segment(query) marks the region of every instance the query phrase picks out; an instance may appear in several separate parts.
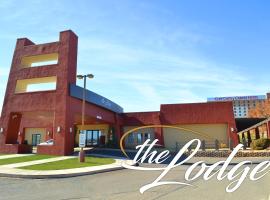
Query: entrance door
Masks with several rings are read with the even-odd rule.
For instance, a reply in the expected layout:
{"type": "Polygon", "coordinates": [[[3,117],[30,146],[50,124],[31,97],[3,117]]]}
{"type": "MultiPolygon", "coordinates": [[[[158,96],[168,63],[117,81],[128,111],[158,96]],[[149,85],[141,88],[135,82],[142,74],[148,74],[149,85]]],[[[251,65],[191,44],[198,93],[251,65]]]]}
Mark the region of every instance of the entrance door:
{"type": "Polygon", "coordinates": [[[36,146],[40,143],[41,139],[41,134],[32,134],[32,146],[36,146]]]}
{"type": "Polygon", "coordinates": [[[99,145],[99,141],[100,135],[101,135],[99,130],[87,130],[86,135],[86,146],[95,146],[99,145]]]}

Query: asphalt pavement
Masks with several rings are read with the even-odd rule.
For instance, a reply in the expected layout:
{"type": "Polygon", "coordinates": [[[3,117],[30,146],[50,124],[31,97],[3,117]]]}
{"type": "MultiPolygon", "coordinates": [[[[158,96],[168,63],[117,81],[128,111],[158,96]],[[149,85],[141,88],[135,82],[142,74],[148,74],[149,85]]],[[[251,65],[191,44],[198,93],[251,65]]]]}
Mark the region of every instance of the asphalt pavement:
{"type": "MultiPolygon", "coordinates": [[[[237,200],[241,199],[252,200],[269,200],[270,189],[270,176],[268,175],[258,181],[245,181],[238,190],[233,193],[226,193],[225,189],[229,182],[225,180],[220,182],[215,179],[211,179],[210,181],[204,181],[200,179],[192,182],[193,186],[173,185],[161,186],[150,189],[143,194],[139,192],[140,187],[152,182],[160,175],[161,171],[139,171],[124,169],[126,170],[122,170],[78,177],[57,179],[26,179],[0,178],[0,200],[39,200],[43,199],[60,200],[134,200],[146,199],[149,200],[166,200],[170,199],[197,200],[237,200]]],[[[188,166],[180,166],[170,172],[164,179],[170,181],[184,181],[184,174],[188,166]]]]}

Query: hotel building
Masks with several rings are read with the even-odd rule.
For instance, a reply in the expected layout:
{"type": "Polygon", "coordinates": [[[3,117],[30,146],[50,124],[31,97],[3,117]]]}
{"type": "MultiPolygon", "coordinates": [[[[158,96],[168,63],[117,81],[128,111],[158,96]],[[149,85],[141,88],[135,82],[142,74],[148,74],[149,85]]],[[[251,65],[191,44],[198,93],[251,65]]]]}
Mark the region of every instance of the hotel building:
{"type": "Polygon", "coordinates": [[[240,96],[222,97],[215,97],[207,98],[207,102],[227,102],[229,101],[233,103],[233,110],[235,118],[248,118],[249,116],[249,110],[256,107],[258,104],[262,104],[266,99],[270,97],[270,94],[268,93],[265,95],[246,96],[240,96]]]}
{"type": "Polygon", "coordinates": [[[136,145],[142,143],[147,139],[158,139],[161,146],[170,149],[174,149],[177,142],[183,143],[193,138],[218,140],[228,145],[230,138],[235,146],[238,143],[234,116],[231,101],[195,103],[187,104],[162,104],[159,111],[125,113],[122,107],[110,100],[90,90],[86,90],[85,119],[85,125],[82,125],[82,110],[83,88],[76,85],[77,65],[77,50],[78,38],[74,32],[68,30],[60,33],[59,41],[37,45],[27,38],[21,38],[17,40],[10,71],[0,121],[0,153],[24,153],[31,152],[33,146],[37,146],[37,154],[68,155],[73,153],[74,147],[78,146],[79,134],[81,130],[86,130],[86,145],[90,146],[103,145],[119,145],[119,140],[126,131],[140,126],[151,125],[152,127],[133,132],[125,140],[125,146],[132,148],[136,145]],[[182,128],[182,131],[171,128],[164,128],[152,125],[167,125],[182,128]],[[53,145],[38,145],[47,140],[53,140],[53,145]],[[188,130],[200,132],[200,136],[194,134],[188,130]]]}

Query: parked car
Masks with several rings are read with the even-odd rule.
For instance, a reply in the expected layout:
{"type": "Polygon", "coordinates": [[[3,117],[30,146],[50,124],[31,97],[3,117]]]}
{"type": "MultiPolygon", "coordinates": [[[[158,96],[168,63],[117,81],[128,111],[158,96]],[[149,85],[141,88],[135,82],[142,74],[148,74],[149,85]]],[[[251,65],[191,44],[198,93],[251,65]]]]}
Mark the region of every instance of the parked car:
{"type": "Polygon", "coordinates": [[[45,142],[40,143],[39,145],[53,145],[54,144],[54,140],[52,139],[49,140],[45,142]]]}

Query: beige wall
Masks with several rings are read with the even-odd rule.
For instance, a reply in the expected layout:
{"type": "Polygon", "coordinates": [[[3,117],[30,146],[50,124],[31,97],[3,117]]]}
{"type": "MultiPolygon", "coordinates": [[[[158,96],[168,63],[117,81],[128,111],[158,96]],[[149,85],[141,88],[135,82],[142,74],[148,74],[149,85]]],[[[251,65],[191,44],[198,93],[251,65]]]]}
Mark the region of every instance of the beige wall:
{"type": "Polygon", "coordinates": [[[27,140],[29,145],[33,144],[32,143],[32,135],[35,134],[41,134],[41,142],[44,142],[45,141],[46,133],[46,129],[44,128],[25,128],[25,140],[27,140]]]}
{"type": "Polygon", "coordinates": [[[43,54],[31,56],[23,57],[21,60],[21,64],[23,68],[30,67],[32,66],[32,64],[41,62],[52,61],[57,61],[58,63],[58,53],[52,53],[50,54],[43,54]]]}
{"type": "Polygon", "coordinates": [[[225,144],[228,145],[227,130],[228,127],[227,124],[193,124],[189,125],[175,125],[175,126],[193,130],[194,131],[196,131],[200,133],[205,136],[197,135],[194,133],[188,131],[175,129],[171,128],[163,128],[164,142],[166,148],[170,149],[174,149],[176,147],[176,143],[177,141],[180,145],[185,143],[192,139],[195,139],[206,140],[206,143],[213,143],[216,139],[225,144]]]}
{"type": "MultiPolygon", "coordinates": [[[[47,77],[35,78],[27,79],[17,80],[15,91],[15,93],[21,93],[28,92],[27,90],[29,85],[31,85],[35,84],[40,86],[40,84],[47,83],[54,83],[56,88],[57,77],[55,76],[50,76],[52,77],[47,77]]],[[[41,86],[40,91],[46,90],[45,89],[47,88],[42,88],[41,86]]],[[[53,90],[55,90],[55,88],[54,88],[53,90]]],[[[52,89],[48,89],[51,90],[52,90],[52,89]]]]}
{"type": "MultiPolygon", "coordinates": [[[[133,139],[134,142],[132,143],[129,142],[128,136],[125,137],[125,146],[128,148],[132,148],[138,145],[138,133],[142,133],[143,134],[143,138],[141,139],[145,140],[144,136],[146,132],[150,134],[150,138],[152,141],[155,137],[154,130],[154,128],[143,128],[145,129],[141,129],[133,132],[128,135],[132,135],[133,139]]],[[[140,126],[125,126],[127,127],[123,127],[124,133],[125,133],[130,130],[136,128],[140,126]]]]}
{"type": "MultiPolygon", "coordinates": [[[[220,143],[225,143],[228,147],[228,142],[227,133],[228,125],[226,124],[193,124],[189,125],[173,125],[173,126],[191,130],[201,133],[198,135],[196,134],[186,130],[182,130],[171,128],[163,128],[164,144],[166,148],[171,149],[175,149],[177,141],[180,145],[185,143],[195,138],[206,141],[206,145],[210,145],[208,146],[214,145],[215,139],[219,140],[220,143]]],[[[137,134],[140,133],[150,133],[151,135],[151,139],[154,139],[155,135],[154,132],[154,128],[144,128],[146,129],[141,129],[133,132],[134,144],[130,144],[128,140],[128,135],[125,139],[125,144],[127,148],[131,148],[136,146],[137,144],[138,146],[137,139],[137,134]]],[[[123,128],[125,134],[129,130],[140,127],[138,126],[127,126],[123,128]]]]}

